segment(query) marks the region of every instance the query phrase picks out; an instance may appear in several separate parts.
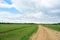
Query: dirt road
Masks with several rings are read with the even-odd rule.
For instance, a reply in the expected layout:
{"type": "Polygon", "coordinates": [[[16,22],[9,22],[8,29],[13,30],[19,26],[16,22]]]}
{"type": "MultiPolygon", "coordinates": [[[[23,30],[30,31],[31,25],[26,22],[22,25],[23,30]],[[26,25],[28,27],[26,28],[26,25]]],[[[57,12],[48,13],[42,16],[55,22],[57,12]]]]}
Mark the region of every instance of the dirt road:
{"type": "Polygon", "coordinates": [[[43,26],[39,25],[39,30],[38,28],[37,33],[33,34],[31,38],[29,39],[32,40],[60,40],[60,32],[55,31],[50,29],[43,26]]]}

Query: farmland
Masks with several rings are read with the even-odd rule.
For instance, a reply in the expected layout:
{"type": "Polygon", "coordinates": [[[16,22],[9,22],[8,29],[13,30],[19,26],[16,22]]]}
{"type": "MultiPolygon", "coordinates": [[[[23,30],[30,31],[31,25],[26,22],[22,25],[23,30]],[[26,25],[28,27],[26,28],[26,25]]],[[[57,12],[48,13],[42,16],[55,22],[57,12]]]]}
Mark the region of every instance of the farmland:
{"type": "MultiPolygon", "coordinates": [[[[57,33],[58,35],[60,35],[59,32],[60,31],[60,25],[57,24],[55,25],[54,24],[39,24],[39,25],[38,24],[18,24],[16,23],[16,24],[0,24],[0,40],[29,40],[32,35],[32,34],[37,33],[36,35],[32,37],[33,40],[37,40],[40,39],[41,36],[45,40],[43,35],[45,35],[46,37],[49,37],[49,36],[46,36],[46,35],[50,34],[51,35],[53,34],[55,38],[56,36],[54,34],[57,33]],[[35,36],[37,39],[33,39],[35,36]],[[51,30],[54,30],[54,31],[51,31],[51,30]],[[55,31],[58,31],[58,32],[55,32],[55,31]],[[39,35],[38,37],[37,35],[39,35]],[[38,27],[40,27],[38,28],[38,27]],[[42,34],[44,34],[42,35],[42,34]],[[40,25],[40,26],[39,26],[40,25]],[[51,34],[50,33],[51,33],[51,34]]],[[[57,39],[58,40],[59,38],[57,39]]],[[[48,40],[50,40],[48,39],[48,40]]],[[[58,37],[58,36],[57,36],[58,37]]],[[[52,37],[53,38],[53,37],[52,37]]],[[[52,40],[52,39],[51,40],[52,40]]]]}
{"type": "Polygon", "coordinates": [[[29,38],[32,34],[33,33],[37,31],[38,27],[38,25],[34,24],[0,24],[0,40],[29,40],[29,38]]]}
{"type": "Polygon", "coordinates": [[[44,26],[57,31],[60,31],[60,25],[58,24],[46,24],[42,25],[44,26]]]}

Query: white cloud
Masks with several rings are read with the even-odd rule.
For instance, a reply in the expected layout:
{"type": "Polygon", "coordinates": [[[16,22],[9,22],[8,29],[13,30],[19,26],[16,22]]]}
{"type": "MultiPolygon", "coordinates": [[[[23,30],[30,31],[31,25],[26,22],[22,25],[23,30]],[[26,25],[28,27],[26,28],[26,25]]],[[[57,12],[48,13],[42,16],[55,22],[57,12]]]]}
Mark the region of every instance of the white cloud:
{"type": "Polygon", "coordinates": [[[23,12],[27,10],[29,10],[36,11],[36,10],[40,11],[40,8],[45,7],[52,8],[53,6],[53,8],[60,3],[60,0],[11,0],[12,4],[10,5],[5,2],[1,0],[0,1],[0,7],[2,7],[9,8],[14,7],[18,10],[23,12]],[[3,3],[2,4],[2,2],[3,2],[3,3]]]}
{"type": "Polygon", "coordinates": [[[47,7],[52,7],[53,5],[52,6],[52,1],[50,0],[41,0],[41,5],[47,7]]]}
{"type": "Polygon", "coordinates": [[[59,5],[60,1],[58,0],[12,0],[13,4],[15,8],[21,11],[22,9],[22,11],[30,9],[31,10],[38,9],[39,11],[39,8],[43,7],[54,8],[58,3],[59,5]]]}
{"type": "Polygon", "coordinates": [[[0,22],[6,22],[19,23],[50,23],[55,22],[59,22],[60,18],[59,21],[57,17],[52,17],[48,15],[45,15],[45,14],[41,12],[39,13],[34,13],[36,14],[33,13],[29,14],[31,13],[19,14],[15,14],[7,12],[0,12],[0,22]]]}
{"type": "Polygon", "coordinates": [[[36,13],[27,13],[23,14],[24,16],[28,17],[32,17],[41,18],[39,17],[43,16],[44,13],[40,12],[36,13]]]}
{"type": "Polygon", "coordinates": [[[57,10],[52,10],[49,12],[54,13],[60,13],[60,9],[55,9],[57,10]]]}
{"type": "Polygon", "coordinates": [[[3,22],[14,22],[19,20],[17,19],[15,18],[17,18],[21,16],[22,15],[16,14],[12,14],[8,12],[0,12],[0,21],[3,22]]]}
{"type": "Polygon", "coordinates": [[[0,8],[12,8],[13,6],[6,3],[7,4],[3,3],[4,4],[0,3],[0,8]]]}
{"type": "Polygon", "coordinates": [[[22,11],[31,10],[35,10],[33,11],[38,10],[38,12],[41,7],[45,7],[52,8],[53,6],[53,8],[60,3],[60,0],[11,0],[12,4],[10,5],[2,0],[0,0],[0,7],[11,8],[11,7],[15,7],[17,10],[22,11]],[[3,2],[3,3],[2,4],[2,2],[3,2]]]}
{"type": "Polygon", "coordinates": [[[12,8],[13,6],[14,5],[10,5],[2,0],[0,0],[0,8],[12,8]]]}
{"type": "Polygon", "coordinates": [[[0,12],[0,21],[3,21],[3,22],[36,22],[32,20],[36,20],[34,18],[36,18],[42,15],[41,13],[36,13],[34,14],[34,13],[32,13],[30,14],[30,13],[25,13],[25,14],[13,14],[8,12],[0,12]],[[33,17],[35,17],[33,18],[33,17]]]}
{"type": "MultiPolygon", "coordinates": [[[[23,22],[27,23],[25,22],[30,23],[36,23],[34,22],[39,23],[50,23],[55,22],[60,22],[60,21],[59,21],[60,19],[57,17],[48,15],[41,11],[40,10],[41,7],[44,8],[42,7],[51,8],[58,4],[60,1],[59,2],[56,0],[12,0],[13,4],[11,5],[10,5],[6,3],[1,3],[1,0],[0,3],[0,7],[1,7],[5,8],[3,7],[8,8],[14,7],[18,10],[23,12],[25,13],[19,14],[15,14],[7,12],[2,11],[4,12],[0,12],[0,21],[3,22],[1,21],[5,22],[9,22],[20,23],[25,23],[23,22]],[[29,11],[31,12],[28,12],[29,11]],[[36,11],[37,11],[37,12],[36,13],[36,11]],[[58,20],[58,19],[59,19],[59,20],[58,20]]],[[[59,12],[56,10],[51,10],[50,12],[54,13],[52,12],[59,12]]],[[[43,8],[42,10],[44,10],[43,8]]]]}
{"type": "Polygon", "coordinates": [[[55,7],[58,3],[59,5],[60,1],[58,0],[41,0],[41,5],[47,7],[51,7],[49,8],[55,7]]]}

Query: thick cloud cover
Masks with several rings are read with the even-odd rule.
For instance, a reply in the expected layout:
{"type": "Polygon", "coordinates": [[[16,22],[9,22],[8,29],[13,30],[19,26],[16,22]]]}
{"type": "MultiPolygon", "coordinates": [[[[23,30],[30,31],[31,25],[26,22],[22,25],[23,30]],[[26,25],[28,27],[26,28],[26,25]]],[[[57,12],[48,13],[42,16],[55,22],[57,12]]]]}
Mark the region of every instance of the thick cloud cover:
{"type": "Polygon", "coordinates": [[[20,13],[16,14],[18,13],[15,14],[11,13],[7,11],[7,12],[4,11],[0,12],[0,20],[2,23],[2,19],[4,22],[14,22],[25,23],[23,22],[27,23],[25,22],[32,23],[55,23],[60,22],[60,0],[11,0],[12,4],[8,4],[7,2],[1,0],[0,3],[0,8],[14,8],[19,11],[23,13],[22,14],[20,13]],[[3,3],[2,4],[2,2],[3,2],[3,3]]]}

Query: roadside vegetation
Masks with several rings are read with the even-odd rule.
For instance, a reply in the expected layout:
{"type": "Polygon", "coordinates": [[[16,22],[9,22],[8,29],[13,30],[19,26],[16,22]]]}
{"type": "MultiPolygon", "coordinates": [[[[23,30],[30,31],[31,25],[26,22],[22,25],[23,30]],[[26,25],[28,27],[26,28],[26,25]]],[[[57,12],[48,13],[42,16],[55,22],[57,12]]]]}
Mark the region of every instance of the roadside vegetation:
{"type": "Polygon", "coordinates": [[[60,23],[56,24],[43,24],[43,26],[44,26],[57,31],[60,31],[60,23]]]}

